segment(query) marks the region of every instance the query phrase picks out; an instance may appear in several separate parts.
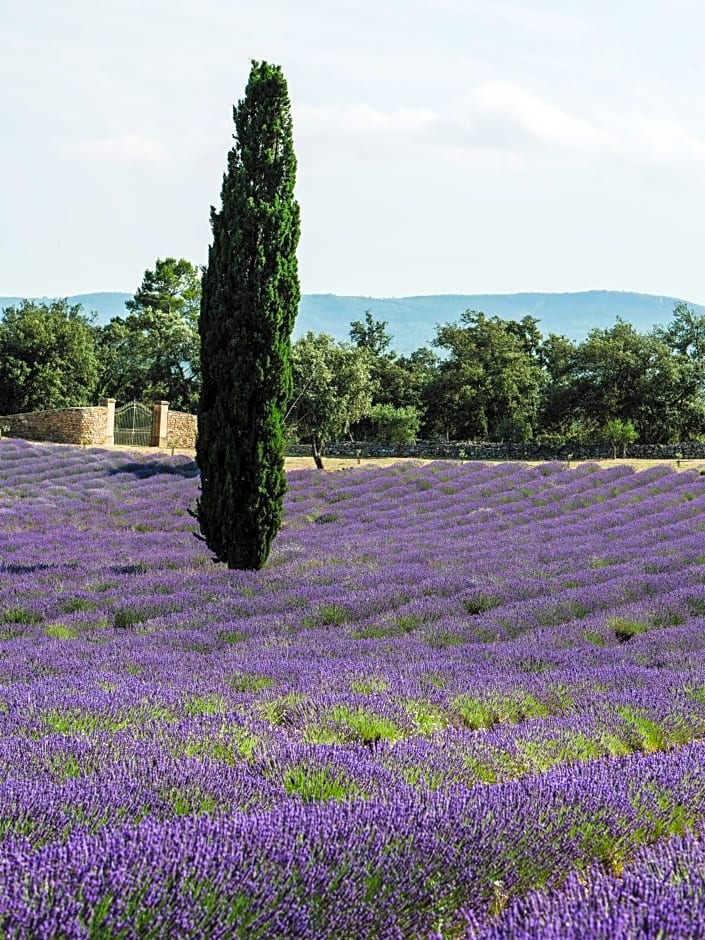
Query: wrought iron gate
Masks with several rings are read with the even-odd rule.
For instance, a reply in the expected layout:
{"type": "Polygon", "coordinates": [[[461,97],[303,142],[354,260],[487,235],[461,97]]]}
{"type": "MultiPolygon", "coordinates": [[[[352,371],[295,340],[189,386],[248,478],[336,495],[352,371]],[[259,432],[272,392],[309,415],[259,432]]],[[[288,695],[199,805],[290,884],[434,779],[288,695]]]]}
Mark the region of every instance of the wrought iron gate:
{"type": "Polygon", "coordinates": [[[137,401],[133,401],[115,410],[114,440],[115,444],[138,446],[152,446],[152,436],[153,416],[152,409],[137,401]]]}

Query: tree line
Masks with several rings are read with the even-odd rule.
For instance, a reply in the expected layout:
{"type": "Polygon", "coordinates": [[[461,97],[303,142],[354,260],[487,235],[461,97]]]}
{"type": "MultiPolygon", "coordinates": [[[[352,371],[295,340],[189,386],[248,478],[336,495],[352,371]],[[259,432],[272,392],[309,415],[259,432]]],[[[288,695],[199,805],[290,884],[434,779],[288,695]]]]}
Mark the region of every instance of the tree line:
{"type": "MultiPolygon", "coordinates": [[[[705,438],[705,317],[681,302],[675,304],[670,322],[643,334],[619,318],[609,327],[592,329],[580,343],[553,333],[544,337],[534,316],[515,321],[468,310],[456,322],[438,325],[433,343],[404,356],[394,352],[387,322],[376,320],[370,310],[350,325],[349,341],[341,342],[326,334],[308,333],[292,343],[293,394],[284,421],[289,440],[310,443],[315,457],[324,453],[326,442],[347,437],[399,444],[414,438],[514,442],[580,443],[594,441],[668,443],[705,438]]],[[[159,258],[126,305],[126,314],[103,326],[64,299],[45,303],[28,300],[5,309],[0,323],[0,414],[94,404],[107,396],[124,401],[165,399],[176,410],[197,412],[202,383],[199,332],[201,278],[199,270],[186,259],[159,258]]]]}

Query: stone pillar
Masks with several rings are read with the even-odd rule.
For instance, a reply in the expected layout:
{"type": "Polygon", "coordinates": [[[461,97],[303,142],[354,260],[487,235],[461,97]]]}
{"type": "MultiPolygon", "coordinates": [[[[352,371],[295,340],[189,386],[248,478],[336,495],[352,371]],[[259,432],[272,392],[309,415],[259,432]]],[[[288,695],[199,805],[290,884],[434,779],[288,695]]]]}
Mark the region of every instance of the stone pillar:
{"type": "Polygon", "coordinates": [[[166,401],[159,401],[154,403],[152,435],[152,440],[151,445],[158,447],[166,447],[168,436],[168,413],[169,403],[166,401]]]}
{"type": "Polygon", "coordinates": [[[108,398],[102,403],[106,410],[105,446],[114,446],[114,437],[115,415],[116,400],[112,398],[108,398]]]}

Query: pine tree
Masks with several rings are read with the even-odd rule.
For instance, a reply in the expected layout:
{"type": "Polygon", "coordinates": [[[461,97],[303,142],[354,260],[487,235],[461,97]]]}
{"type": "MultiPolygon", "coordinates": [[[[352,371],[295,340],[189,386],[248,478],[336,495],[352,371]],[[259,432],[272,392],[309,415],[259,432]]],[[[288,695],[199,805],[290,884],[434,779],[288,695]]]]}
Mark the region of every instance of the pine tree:
{"type": "Polygon", "coordinates": [[[283,419],[292,394],[291,337],[300,297],[296,252],[300,229],[298,205],[293,196],[296,168],[287,84],[280,67],[253,61],[244,97],[234,109],[235,143],[229,154],[221,192],[222,210],[211,209],[212,243],[203,277],[200,321],[202,385],[198,416],[197,461],[202,475],[197,514],[203,536],[216,558],[232,568],[259,569],[264,565],[281,524],[285,488],[283,419]]]}

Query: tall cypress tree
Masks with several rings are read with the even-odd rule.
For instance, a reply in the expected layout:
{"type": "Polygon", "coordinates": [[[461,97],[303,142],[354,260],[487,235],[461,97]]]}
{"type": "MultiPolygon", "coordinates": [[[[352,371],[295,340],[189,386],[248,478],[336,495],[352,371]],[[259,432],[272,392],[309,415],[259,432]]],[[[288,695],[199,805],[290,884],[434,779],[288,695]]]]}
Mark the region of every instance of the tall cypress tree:
{"type": "Polygon", "coordinates": [[[203,279],[200,321],[202,386],[198,416],[197,460],[201,473],[201,493],[196,512],[203,536],[216,557],[231,568],[258,569],[264,565],[281,524],[283,499],[285,493],[283,420],[292,392],[290,357],[292,332],[300,298],[296,252],[300,229],[298,205],[293,196],[296,168],[287,84],[280,67],[253,61],[244,97],[233,110],[236,131],[223,180],[220,211],[210,209],[213,238],[203,279]]]}

